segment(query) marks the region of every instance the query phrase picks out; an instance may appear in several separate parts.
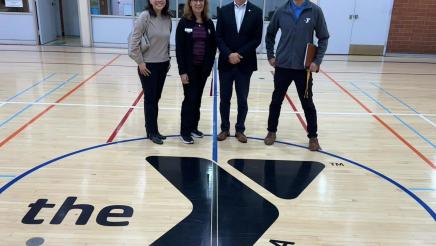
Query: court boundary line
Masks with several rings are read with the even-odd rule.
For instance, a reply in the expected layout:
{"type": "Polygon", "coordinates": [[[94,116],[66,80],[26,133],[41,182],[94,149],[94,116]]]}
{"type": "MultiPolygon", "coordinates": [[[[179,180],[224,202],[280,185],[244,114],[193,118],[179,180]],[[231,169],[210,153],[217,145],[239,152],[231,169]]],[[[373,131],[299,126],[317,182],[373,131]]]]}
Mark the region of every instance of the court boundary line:
{"type": "Polygon", "coordinates": [[[285,96],[291,107],[294,112],[299,120],[304,130],[307,132],[307,125],[305,121],[302,117],[300,112],[297,109],[295,105],[292,100],[288,94],[287,92],[285,95],[285,96]]]}
{"type": "MultiPolygon", "coordinates": [[[[77,73],[75,74],[66,80],[62,81],[49,90],[44,93],[44,94],[37,98],[34,102],[38,102],[44,99],[49,96],[56,91],[61,88],[67,85],[68,84],[80,74],[77,73]]],[[[33,106],[35,105],[31,104],[28,104],[23,108],[16,112],[0,122],[0,128],[7,124],[7,123],[11,121],[25,112],[33,106]]]]}
{"type": "Polygon", "coordinates": [[[216,194],[212,194],[216,201],[216,203],[212,202],[211,225],[211,246],[215,246],[213,239],[214,235],[216,239],[216,246],[220,245],[219,244],[219,219],[218,221],[219,215],[219,194],[218,189],[219,189],[218,166],[218,143],[217,139],[218,129],[218,76],[217,63],[217,59],[215,59],[213,69],[213,76],[212,80],[213,84],[213,124],[212,147],[212,161],[215,162],[213,173],[215,182],[213,183],[214,187],[213,192],[216,194]],[[216,222],[217,223],[213,223],[215,218],[216,222]],[[213,234],[216,233],[216,235],[213,234]]]}
{"type": "MultiPolygon", "coordinates": [[[[48,112],[55,107],[55,105],[51,105],[42,111],[31,119],[10,135],[8,136],[0,142],[0,148],[13,139],[20,133],[48,112]]],[[[87,82],[94,77],[100,72],[107,67],[107,65],[113,62],[121,56],[119,55],[118,55],[111,60],[104,66],[99,69],[91,75],[86,79],[84,80],[71,90],[63,96],[56,101],[56,103],[59,103],[79,89],[79,88],[87,82]]]]}
{"type": "MultiPolygon", "coordinates": [[[[384,59],[388,58],[392,58],[415,59],[435,59],[432,57],[418,57],[396,56],[380,56],[358,55],[344,55],[326,54],[324,61],[327,62],[343,62],[366,63],[389,63],[412,64],[436,64],[436,62],[422,61],[393,61],[395,60],[387,61],[383,60],[379,61],[371,60],[358,60],[336,59],[328,59],[329,56],[340,56],[348,58],[349,57],[383,57],[384,59]]],[[[101,55],[99,54],[116,55],[127,55],[126,48],[106,47],[91,47],[94,49],[107,49],[118,50],[121,52],[108,52],[86,51],[60,50],[31,50],[5,49],[0,49],[0,52],[22,52],[45,53],[61,53],[94,54],[101,55]]],[[[43,46],[47,48],[52,47],[60,47],[69,49],[76,48],[85,48],[87,47],[59,46],[43,46]]],[[[268,57],[258,57],[257,60],[268,60],[268,57]]],[[[266,56],[266,53],[258,53],[257,56],[266,56]]],[[[171,49],[171,51],[175,52],[175,49],[171,49]]],[[[3,44],[0,46],[9,45],[7,44],[3,44]]],[[[175,57],[174,55],[170,57],[175,57]]]]}
{"type": "Polygon", "coordinates": [[[136,105],[138,104],[144,94],[143,89],[139,94],[135,100],[132,105],[125,114],[119,123],[110,136],[107,141],[107,143],[109,143],[113,141],[116,137],[119,132],[124,125],[128,118],[135,108],[136,105]]]}
{"type": "MultiPolygon", "coordinates": [[[[127,108],[143,109],[143,106],[137,106],[133,107],[130,105],[114,105],[92,104],[78,104],[72,103],[40,102],[36,103],[28,102],[20,101],[22,102],[5,102],[5,104],[24,104],[41,105],[43,106],[48,105],[48,106],[52,105],[68,107],[90,107],[113,108],[127,108]]],[[[423,113],[425,114],[405,113],[395,113],[374,112],[370,113],[366,112],[323,112],[317,111],[317,115],[341,115],[364,116],[372,115],[385,116],[393,116],[395,115],[400,116],[423,117],[436,117],[436,114],[429,114],[423,113]]],[[[248,113],[268,113],[270,110],[249,110],[248,113]]],[[[282,112],[280,114],[304,114],[304,111],[298,111],[294,112],[290,111],[282,112]]],[[[159,107],[159,110],[180,110],[180,108],[159,107]]],[[[213,110],[203,108],[199,111],[212,112],[213,110]]],[[[233,112],[237,112],[237,109],[229,109],[233,112]]],[[[0,104],[4,102],[0,101],[0,104]]]]}
{"type": "MultiPolygon", "coordinates": [[[[430,159],[429,159],[424,155],[405,139],[399,134],[391,127],[379,117],[375,115],[372,115],[373,119],[374,118],[382,125],[402,142],[417,155],[427,164],[435,171],[436,167],[430,159]]],[[[319,71],[323,74],[334,84],[342,91],[349,96],[359,105],[366,111],[369,113],[373,112],[367,107],[358,99],[350,92],[342,86],[326,72],[323,69],[319,71]]]]}
{"type": "MultiPolygon", "coordinates": [[[[406,122],[398,116],[394,116],[396,115],[392,116],[395,118],[407,128],[418,136],[422,140],[429,144],[434,150],[436,147],[428,138],[427,138],[418,131],[413,127],[406,122]]],[[[383,103],[376,99],[371,95],[363,89],[356,85],[352,82],[349,83],[356,88],[362,93],[370,99],[376,104],[380,107],[384,109],[386,112],[391,113],[390,109],[383,104],[383,103]]]]}
{"type": "MultiPolygon", "coordinates": [[[[22,179],[28,176],[38,170],[58,161],[80,153],[96,149],[113,145],[137,141],[142,141],[148,139],[143,137],[141,138],[137,138],[121,140],[116,142],[106,143],[85,148],[74,151],[52,159],[34,167],[22,173],[1,187],[0,188],[0,195],[7,190],[13,185],[22,179]]],[[[404,186],[394,180],[383,174],[371,168],[347,158],[328,152],[324,150],[318,150],[319,153],[339,159],[345,161],[363,169],[383,179],[399,189],[404,192],[422,207],[431,216],[434,221],[436,221],[436,215],[429,205],[428,205],[421,199],[415,194],[404,186]]],[[[275,143],[296,147],[308,150],[308,147],[302,145],[281,141],[275,141],[275,143]]],[[[258,137],[247,137],[248,139],[263,141],[263,139],[258,137]]],[[[177,138],[181,135],[168,135],[167,138],[177,138]]],[[[205,136],[211,137],[211,134],[205,134],[205,136]]]]}
{"type": "Polygon", "coordinates": [[[15,95],[6,99],[4,102],[0,102],[0,108],[4,106],[7,103],[5,102],[9,102],[25,93],[26,92],[40,84],[45,82],[52,77],[56,75],[56,73],[52,73],[47,76],[43,77],[43,79],[42,80],[38,80],[35,82],[29,87],[25,89],[24,89],[15,95]]]}
{"type": "Polygon", "coordinates": [[[416,110],[411,106],[405,102],[405,101],[394,95],[382,87],[373,82],[371,82],[372,85],[377,88],[381,90],[386,94],[397,101],[410,110],[414,112],[419,115],[424,120],[429,123],[434,127],[436,127],[436,124],[432,121],[424,116],[421,115],[421,113],[416,110]]]}

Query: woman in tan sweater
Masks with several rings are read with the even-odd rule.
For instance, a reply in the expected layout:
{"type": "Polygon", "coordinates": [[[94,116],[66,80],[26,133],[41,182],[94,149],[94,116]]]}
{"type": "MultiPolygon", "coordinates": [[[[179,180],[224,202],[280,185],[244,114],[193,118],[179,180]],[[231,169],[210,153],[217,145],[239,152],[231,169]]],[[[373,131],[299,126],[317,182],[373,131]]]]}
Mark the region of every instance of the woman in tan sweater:
{"type": "Polygon", "coordinates": [[[171,18],[168,11],[169,5],[169,0],[147,0],[149,6],[139,16],[135,23],[131,39],[131,56],[138,65],[138,72],[144,93],[144,104],[145,126],[148,138],[153,142],[157,144],[162,144],[165,137],[159,133],[157,120],[158,116],[158,103],[161,96],[166,76],[170,66],[169,46],[171,29],[171,18]],[[148,49],[142,53],[140,46],[141,38],[144,34],[147,36],[150,44],[148,49]]]}

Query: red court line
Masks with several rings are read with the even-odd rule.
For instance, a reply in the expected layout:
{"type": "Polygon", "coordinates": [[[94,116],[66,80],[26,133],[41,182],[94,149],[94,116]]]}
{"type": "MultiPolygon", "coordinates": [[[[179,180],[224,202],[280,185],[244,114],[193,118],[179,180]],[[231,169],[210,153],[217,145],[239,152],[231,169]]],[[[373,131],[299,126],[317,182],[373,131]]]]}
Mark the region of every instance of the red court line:
{"type": "MultiPolygon", "coordinates": [[[[41,117],[46,113],[56,106],[57,105],[51,105],[45,109],[26,123],[18,129],[13,133],[4,139],[0,142],[0,148],[3,146],[15,137],[33,123],[41,117]]],[[[119,54],[114,58],[106,64],[91,75],[91,76],[84,80],[66,94],[57,100],[55,103],[58,103],[62,101],[76,91],[83,85],[112,63],[118,58],[122,55],[119,54]]]]}
{"type": "Polygon", "coordinates": [[[112,133],[107,141],[107,143],[111,143],[115,138],[119,131],[123,126],[127,120],[131,113],[134,109],[134,108],[139,102],[144,93],[142,90],[141,92],[135,100],[131,107],[129,109],[120,122],[117,126],[116,128],[112,133]]]}
{"type": "Polygon", "coordinates": [[[297,116],[302,126],[306,131],[307,133],[307,126],[304,119],[302,117],[300,113],[298,113],[298,111],[296,107],[291,99],[288,94],[286,94],[286,98],[291,106],[294,112],[296,112],[296,116],[297,116]]]}
{"type": "MultiPolygon", "coordinates": [[[[379,117],[375,115],[370,115],[374,118],[387,129],[394,135],[410,149],[429,165],[431,168],[436,169],[436,167],[433,162],[414,147],[398,133],[380,118],[379,117]]],[[[337,81],[327,74],[325,71],[321,70],[321,74],[322,73],[328,78],[345,93],[348,95],[357,103],[367,112],[370,113],[374,113],[346,89],[340,85],[337,81]]]]}

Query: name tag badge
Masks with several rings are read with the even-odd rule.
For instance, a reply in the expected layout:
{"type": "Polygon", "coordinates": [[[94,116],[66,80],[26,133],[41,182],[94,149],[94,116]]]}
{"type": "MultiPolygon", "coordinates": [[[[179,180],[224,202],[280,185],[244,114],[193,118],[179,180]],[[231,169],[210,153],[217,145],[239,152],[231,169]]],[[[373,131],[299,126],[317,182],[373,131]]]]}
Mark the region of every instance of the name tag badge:
{"type": "Polygon", "coordinates": [[[191,28],[186,28],[183,30],[187,33],[192,33],[193,31],[193,29],[191,28]]]}

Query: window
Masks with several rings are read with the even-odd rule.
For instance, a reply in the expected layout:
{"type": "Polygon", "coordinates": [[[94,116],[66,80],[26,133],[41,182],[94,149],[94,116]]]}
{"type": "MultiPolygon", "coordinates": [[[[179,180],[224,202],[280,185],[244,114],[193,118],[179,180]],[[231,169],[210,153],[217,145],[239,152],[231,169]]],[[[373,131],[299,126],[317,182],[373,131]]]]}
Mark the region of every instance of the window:
{"type": "Polygon", "coordinates": [[[91,0],[90,5],[90,10],[92,15],[109,15],[128,16],[132,16],[134,12],[133,11],[133,0],[91,0]]]}
{"type": "Polygon", "coordinates": [[[264,19],[266,21],[270,21],[273,15],[278,8],[282,6],[289,1],[285,0],[268,0],[265,2],[264,19]]]}
{"type": "Polygon", "coordinates": [[[218,18],[217,17],[217,12],[219,5],[218,1],[220,0],[209,0],[209,18],[214,19],[218,18]]]}
{"type": "MultiPolygon", "coordinates": [[[[133,15],[139,16],[142,11],[146,8],[148,4],[148,0],[91,0],[90,5],[90,10],[92,15],[106,15],[129,16],[135,16],[133,15]]],[[[170,6],[169,11],[172,17],[176,17],[176,8],[177,0],[170,0],[170,6]]]]}
{"type": "Polygon", "coordinates": [[[0,12],[29,12],[29,9],[28,0],[0,0],[0,12]]]}

